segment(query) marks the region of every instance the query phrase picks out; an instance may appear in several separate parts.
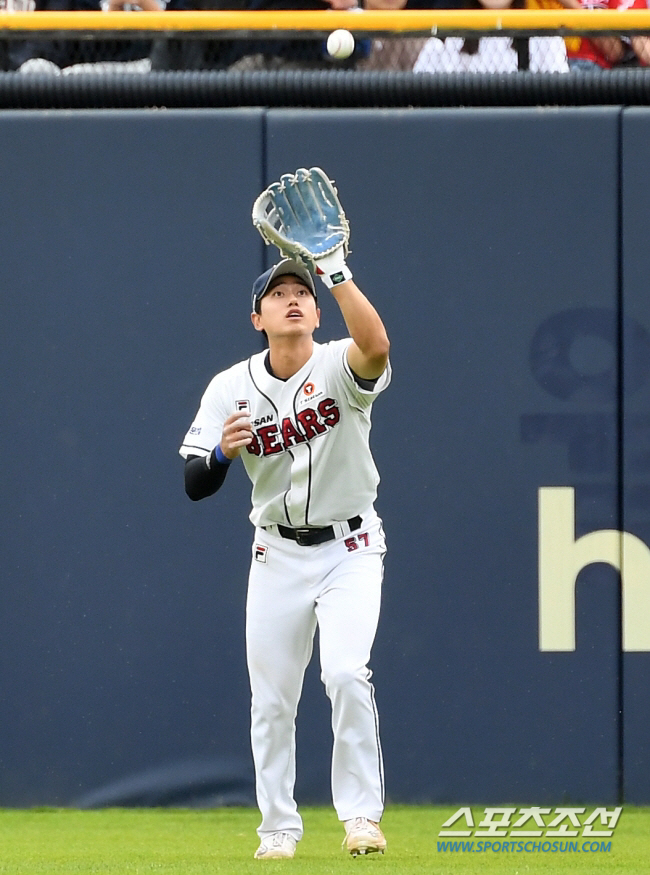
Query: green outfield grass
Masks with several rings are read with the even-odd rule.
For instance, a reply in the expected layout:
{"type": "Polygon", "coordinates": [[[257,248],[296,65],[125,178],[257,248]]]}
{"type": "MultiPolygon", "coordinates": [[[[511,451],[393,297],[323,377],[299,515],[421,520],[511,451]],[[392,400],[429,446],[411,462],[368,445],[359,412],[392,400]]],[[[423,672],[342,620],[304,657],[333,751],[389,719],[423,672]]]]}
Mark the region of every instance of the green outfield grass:
{"type": "Polygon", "coordinates": [[[0,810],[0,873],[11,875],[143,875],[213,875],[217,873],[257,873],[265,869],[290,871],[296,875],[324,875],[370,869],[373,873],[451,875],[474,873],[521,875],[540,872],[562,875],[566,873],[640,875],[650,871],[650,809],[625,807],[614,833],[610,852],[578,853],[545,852],[515,853],[439,852],[437,848],[439,827],[457,808],[388,806],[383,823],[388,842],[387,855],[353,859],[341,850],[342,829],[330,808],[304,808],[305,835],[292,861],[255,861],[251,858],[257,845],[255,830],[259,820],[257,811],[249,809],[220,809],[205,811],[158,809],[119,809],[82,812],[68,809],[0,810]]]}

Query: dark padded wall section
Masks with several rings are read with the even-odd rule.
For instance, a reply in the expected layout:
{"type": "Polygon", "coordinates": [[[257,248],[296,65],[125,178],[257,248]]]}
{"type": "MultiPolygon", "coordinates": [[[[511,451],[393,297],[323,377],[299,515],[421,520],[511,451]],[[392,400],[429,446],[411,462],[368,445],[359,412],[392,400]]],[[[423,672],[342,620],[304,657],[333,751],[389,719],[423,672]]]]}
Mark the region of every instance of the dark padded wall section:
{"type": "MultiPolygon", "coordinates": [[[[647,226],[645,219],[650,191],[647,168],[650,160],[650,111],[643,109],[624,110],[622,133],[623,250],[623,311],[630,331],[624,349],[624,462],[625,480],[624,503],[624,528],[650,545],[650,456],[648,451],[650,431],[650,316],[647,226]]],[[[650,652],[636,652],[624,654],[623,671],[624,697],[623,701],[625,797],[631,803],[650,804],[650,698],[648,694],[648,679],[650,671],[650,652]]],[[[644,573],[645,586],[650,586],[650,574],[644,573]]],[[[646,626],[650,625],[650,617],[646,614],[643,618],[646,626]]]]}
{"type": "MultiPolygon", "coordinates": [[[[606,566],[590,566],[578,581],[578,648],[574,653],[539,653],[537,639],[537,491],[540,486],[567,485],[577,488],[579,532],[616,525],[617,110],[269,112],[267,179],[296,166],[321,165],[337,180],[352,228],[351,267],[384,316],[393,342],[394,384],[375,405],[373,443],[383,479],[378,507],[385,520],[389,548],[383,615],[373,661],[386,758],[387,790],[393,799],[556,801],[563,798],[614,801],[617,793],[618,593],[616,574],[606,566]],[[603,385],[593,386],[592,374],[615,367],[603,385]],[[587,198],[593,222],[577,222],[587,198]]],[[[320,739],[324,773],[328,741],[315,723],[303,726],[303,739],[320,739]]],[[[325,314],[322,337],[336,336],[342,328],[330,305],[325,314]]]]}
{"type": "Polygon", "coordinates": [[[161,112],[7,113],[0,115],[0,209],[4,218],[0,246],[2,289],[2,439],[4,466],[2,498],[3,605],[0,641],[0,759],[0,801],[5,805],[68,803],[85,791],[136,772],[188,757],[234,755],[248,761],[248,685],[243,652],[248,496],[240,471],[235,472],[227,506],[192,505],[183,493],[179,445],[210,376],[233,361],[254,338],[248,320],[248,282],[261,269],[262,249],[250,224],[248,208],[260,186],[261,111],[161,112]]]}
{"type": "MultiPolygon", "coordinates": [[[[2,316],[3,602],[0,630],[0,805],[67,804],[92,790],[138,773],[205,757],[250,761],[248,685],[244,661],[244,603],[250,539],[248,483],[237,464],[216,499],[193,505],[183,495],[178,447],[210,376],[260,347],[248,320],[250,282],[269,258],[250,223],[250,205],[263,184],[298,166],[319,164],[336,178],[352,227],[351,268],[383,314],[393,342],[394,386],[377,402],[372,442],[383,478],[378,507],[385,520],[389,546],[383,615],[373,659],[383,733],[389,799],[478,803],[575,801],[613,803],[618,791],[619,619],[617,574],[606,564],[590,565],[577,580],[577,651],[541,654],[538,648],[537,493],[542,486],[572,486],[577,492],[577,534],[619,526],[617,471],[618,116],[617,109],[526,110],[286,111],[262,111],[8,113],[0,114],[0,168],[2,316]]],[[[327,702],[313,664],[299,716],[299,799],[328,801],[330,737],[327,702]]],[[[324,289],[322,339],[341,336],[345,327],[324,289]]]]}

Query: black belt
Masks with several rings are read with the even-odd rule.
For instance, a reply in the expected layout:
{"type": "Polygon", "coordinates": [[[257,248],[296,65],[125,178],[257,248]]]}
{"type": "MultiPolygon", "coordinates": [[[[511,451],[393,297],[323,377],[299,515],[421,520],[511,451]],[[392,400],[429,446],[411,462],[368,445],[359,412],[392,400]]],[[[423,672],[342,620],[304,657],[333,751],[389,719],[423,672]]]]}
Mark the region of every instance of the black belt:
{"type": "MultiPolygon", "coordinates": [[[[278,524],[277,528],[279,533],[283,538],[292,540],[303,546],[312,546],[324,543],[334,539],[337,536],[332,525],[320,528],[291,528],[278,524]]],[[[362,519],[359,515],[347,520],[351,532],[361,527],[362,519]]]]}

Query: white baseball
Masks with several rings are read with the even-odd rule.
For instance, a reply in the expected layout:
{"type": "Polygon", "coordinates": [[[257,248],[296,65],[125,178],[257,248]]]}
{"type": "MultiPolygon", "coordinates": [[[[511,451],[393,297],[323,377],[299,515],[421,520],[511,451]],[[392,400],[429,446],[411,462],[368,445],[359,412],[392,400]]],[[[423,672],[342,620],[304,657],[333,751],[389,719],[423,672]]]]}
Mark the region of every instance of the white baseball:
{"type": "Polygon", "coordinates": [[[337,29],[330,34],[327,40],[327,50],[329,55],[338,59],[344,59],[349,57],[355,49],[355,41],[353,35],[348,30],[342,29],[337,29]]]}

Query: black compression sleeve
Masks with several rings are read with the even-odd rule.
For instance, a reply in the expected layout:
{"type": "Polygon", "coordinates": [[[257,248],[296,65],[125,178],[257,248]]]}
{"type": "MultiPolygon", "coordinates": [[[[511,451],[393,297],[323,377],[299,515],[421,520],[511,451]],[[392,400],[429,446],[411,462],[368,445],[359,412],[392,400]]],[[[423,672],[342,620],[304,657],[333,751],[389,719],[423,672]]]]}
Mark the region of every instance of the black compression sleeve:
{"type": "Polygon", "coordinates": [[[359,377],[350,367],[350,370],[355,381],[359,386],[367,391],[373,391],[379,379],[379,377],[371,379],[367,379],[359,377]]]}
{"type": "Polygon", "coordinates": [[[185,491],[191,500],[197,501],[214,494],[219,490],[225,479],[229,465],[217,461],[214,450],[210,453],[210,469],[206,464],[206,457],[189,456],[186,461],[184,472],[185,491]]]}

